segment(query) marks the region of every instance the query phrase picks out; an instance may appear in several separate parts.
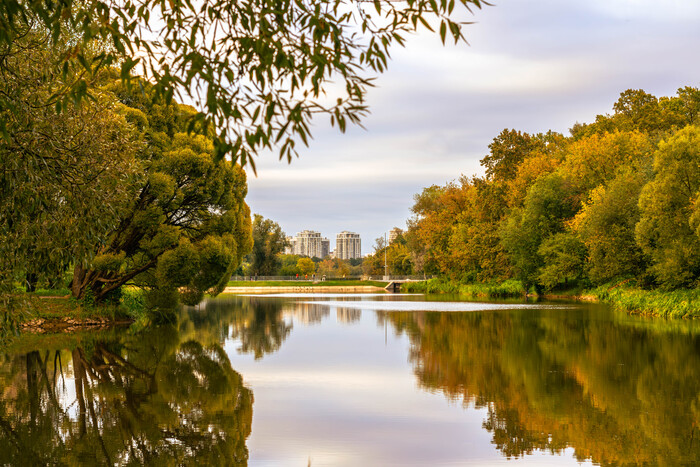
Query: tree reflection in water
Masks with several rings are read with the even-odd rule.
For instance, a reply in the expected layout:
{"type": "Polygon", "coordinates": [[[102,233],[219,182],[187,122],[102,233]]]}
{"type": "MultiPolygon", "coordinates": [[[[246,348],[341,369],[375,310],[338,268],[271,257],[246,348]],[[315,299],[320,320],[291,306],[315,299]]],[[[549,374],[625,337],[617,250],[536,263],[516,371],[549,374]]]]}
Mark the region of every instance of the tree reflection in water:
{"type": "Polygon", "coordinates": [[[131,464],[168,465],[245,465],[249,456],[245,442],[251,431],[253,397],[251,391],[243,386],[241,376],[232,368],[229,360],[219,343],[203,344],[194,340],[181,340],[173,327],[161,327],[150,332],[111,340],[90,340],[69,350],[32,351],[9,357],[0,367],[0,465],[57,465],[131,464]]]}
{"type": "Polygon", "coordinates": [[[493,434],[492,441],[507,457],[519,457],[537,450],[559,453],[567,447],[573,448],[577,459],[608,465],[699,465],[700,457],[700,334],[692,323],[669,323],[624,317],[612,322],[607,315],[601,319],[578,310],[555,313],[515,310],[502,313],[390,313],[387,317],[398,331],[405,331],[411,339],[411,360],[420,385],[429,390],[439,390],[451,399],[488,410],[483,427],[493,434]]]}
{"type": "Polygon", "coordinates": [[[292,330],[292,324],[285,321],[284,316],[285,309],[283,300],[264,297],[221,297],[204,303],[200,307],[186,309],[181,319],[181,332],[196,337],[199,342],[214,340],[218,342],[230,338],[237,339],[241,342],[238,351],[245,354],[252,353],[258,360],[265,355],[277,352],[292,330]]]}
{"type": "MultiPolygon", "coordinates": [[[[391,324],[398,333],[406,332],[411,342],[410,359],[421,388],[444,393],[449,399],[487,410],[483,426],[492,434],[492,442],[506,457],[520,457],[538,450],[557,453],[572,447],[577,458],[605,465],[643,464],[696,465],[700,463],[700,323],[637,319],[620,315],[611,320],[609,310],[517,310],[463,313],[377,313],[378,325],[391,324]]],[[[75,338],[67,345],[53,344],[51,338],[40,341],[41,349],[0,357],[0,465],[152,464],[157,465],[244,465],[247,461],[246,441],[251,431],[253,396],[231,364],[221,345],[228,339],[237,339],[240,352],[253,354],[256,359],[277,351],[293,329],[284,316],[304,312],[302,323],[328,314],[326,308],[290,309],[296,304],[272,298],[235,298],[210,301],[204,307],[184,309],[177,324],[134,335],[123,333],[107,338],[75,338]]]]}

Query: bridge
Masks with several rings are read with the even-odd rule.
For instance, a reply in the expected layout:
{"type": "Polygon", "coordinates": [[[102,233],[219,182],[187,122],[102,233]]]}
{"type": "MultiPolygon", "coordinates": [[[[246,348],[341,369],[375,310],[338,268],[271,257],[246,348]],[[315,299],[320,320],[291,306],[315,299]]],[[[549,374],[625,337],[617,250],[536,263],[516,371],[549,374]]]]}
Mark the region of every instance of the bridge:
{"type": "Polygon", "coordinates": [[[388,281],[388,283],[385,287],[385,290],[392,293],[396,293],[400,292],[401,284],[409,282],[416,282],[426,280],[422,278],[419,279],[415,278],[391,278],[391,276],[384,276],[382,281],[388,281]]]}

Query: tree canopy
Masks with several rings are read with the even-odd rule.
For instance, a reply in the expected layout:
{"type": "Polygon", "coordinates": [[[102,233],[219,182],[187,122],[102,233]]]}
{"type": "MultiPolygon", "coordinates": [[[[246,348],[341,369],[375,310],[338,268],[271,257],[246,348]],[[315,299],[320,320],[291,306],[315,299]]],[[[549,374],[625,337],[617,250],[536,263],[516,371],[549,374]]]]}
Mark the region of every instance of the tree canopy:
{"type": "MultiPolygon", "coordinates": [[[[50,63],[72,77],[44,97],[45,102],[60,111],[92,95],[89,83],[105,67],[118,66],[122,81],[130,84],[133,75],[142,76],[154,84],[155,97],[170,103],[174,98],[194,103],[200,111],[192,115],[189,130],[197,123],[215,130],[214,147],[216,159],[228,154],[245,166],[260,149],[278,147],[280,158],[292,159],[297,141],[307,144],[310,137],[310,121],[315,114],[324,114],[343,131],[349,123],[358,123],[367,110],[365,95],[375,73],[381,73],[387,68],[390,48],[395,44],[403,45],[407,34],[423,28],[438,31],[442,39],[464,40],[463,23],[456,19],[465,11],[488,4],[482,0],[409,0],[405,2],[336,0],[327,1],[259,0],[240,2],[217,0],[202,2],[166,2],[162,0],[127,0],[120,2],[61,0],[51,2],[8,0],[0,4],[0,48],[9,47],[31,27],[39,25],[48,32],[52,43],[67,43],[67,48],[50,57],[50,63]],[[92,53],[91,46],[97,41],[106,45],[99,53],[92,53]]],[[[12,102],[0,99],[0,110],[12,109],[12,102]]]]}
{"type": "Polygon", "coordinates": [[[248,272],[251,275],[258,275],[265,276],[274,275],[276,271],[280,268],[281,264],[279,255],[283,252],[288,243],[286,237],[279,224],[256,213],[254,216],[252,227],[253,247],[249,257],[250,266],[248,272]]]}
{"type": "Polygon", "coordinates": [[[684,86],[675,96],[658,98],[642,90],[623,91],[610,114],[598,116],[593,124],[575,124],[569,137],[552,132],[530,135],[514,130],[503,130],[489,146],[490,154],[481,160],[486,176],[468,178],[463,176],[457,181],[426,188],[416,197],[406,239],[417,270],[467,281],[493,281],[515,277],[539,290],[574,284],[586,286],[633,280],[645,287],[696,287],[700,282],[699,256],[700,194],[697,112],[700,107],[700,90],[684,86]]]}

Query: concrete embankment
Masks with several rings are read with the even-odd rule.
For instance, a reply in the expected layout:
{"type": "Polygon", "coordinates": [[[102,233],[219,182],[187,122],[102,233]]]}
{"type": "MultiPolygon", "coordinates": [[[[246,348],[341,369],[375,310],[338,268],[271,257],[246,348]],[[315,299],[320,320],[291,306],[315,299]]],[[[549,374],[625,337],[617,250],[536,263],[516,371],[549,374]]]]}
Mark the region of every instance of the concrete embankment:
{"type": "Polygon", "coordinates": [[[252,286],[248,287],[226,287],[223,294],[253,294],[276,293],[371,293],[386,292],[384,288],[373,286],[265,286],[257,287],[252,286]]]}

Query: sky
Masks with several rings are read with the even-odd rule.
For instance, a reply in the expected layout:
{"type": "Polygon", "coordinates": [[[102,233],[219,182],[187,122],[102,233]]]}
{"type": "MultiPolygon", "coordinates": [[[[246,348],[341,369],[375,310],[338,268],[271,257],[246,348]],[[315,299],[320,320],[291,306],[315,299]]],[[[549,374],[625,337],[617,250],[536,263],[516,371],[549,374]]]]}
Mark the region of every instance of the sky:
{"type": "Polygon", "coordinates": [[[277,222],[290,237],[305,229],[319,231],[331,240],[333,250],[336,234],[346,229],[361,234],[363,254],[371,253],[376,240],[394,227],[405,228],[415,194],[434,184],[442,185],[463,175],[484,175],[479,162],[488,152],[488,145],[505,127],[533,133],[553,130],[566,134],[575,122],[592,122],[598,114],[610,113],[620,93],[627,89],[642,89],[657,96],[674,95],[679,87],[690,86],[700,87],[700,62],[696,53],[700,40],[700,0],[494,0],[492,5],[476,11],[465,31],[469,44],[442,45],[438,37],[427,32],[411,36],[405,48],[393,48],[389,70],[380,76],[366,97],[372,113],[362,121],[365,128],[351,127],[344,135],[321,119],[312,127],[313,140],[290,165],[273,154],[262,154],[256,161],[257,177],[249,172],[248,202],[252,211],[277,222]]]}

